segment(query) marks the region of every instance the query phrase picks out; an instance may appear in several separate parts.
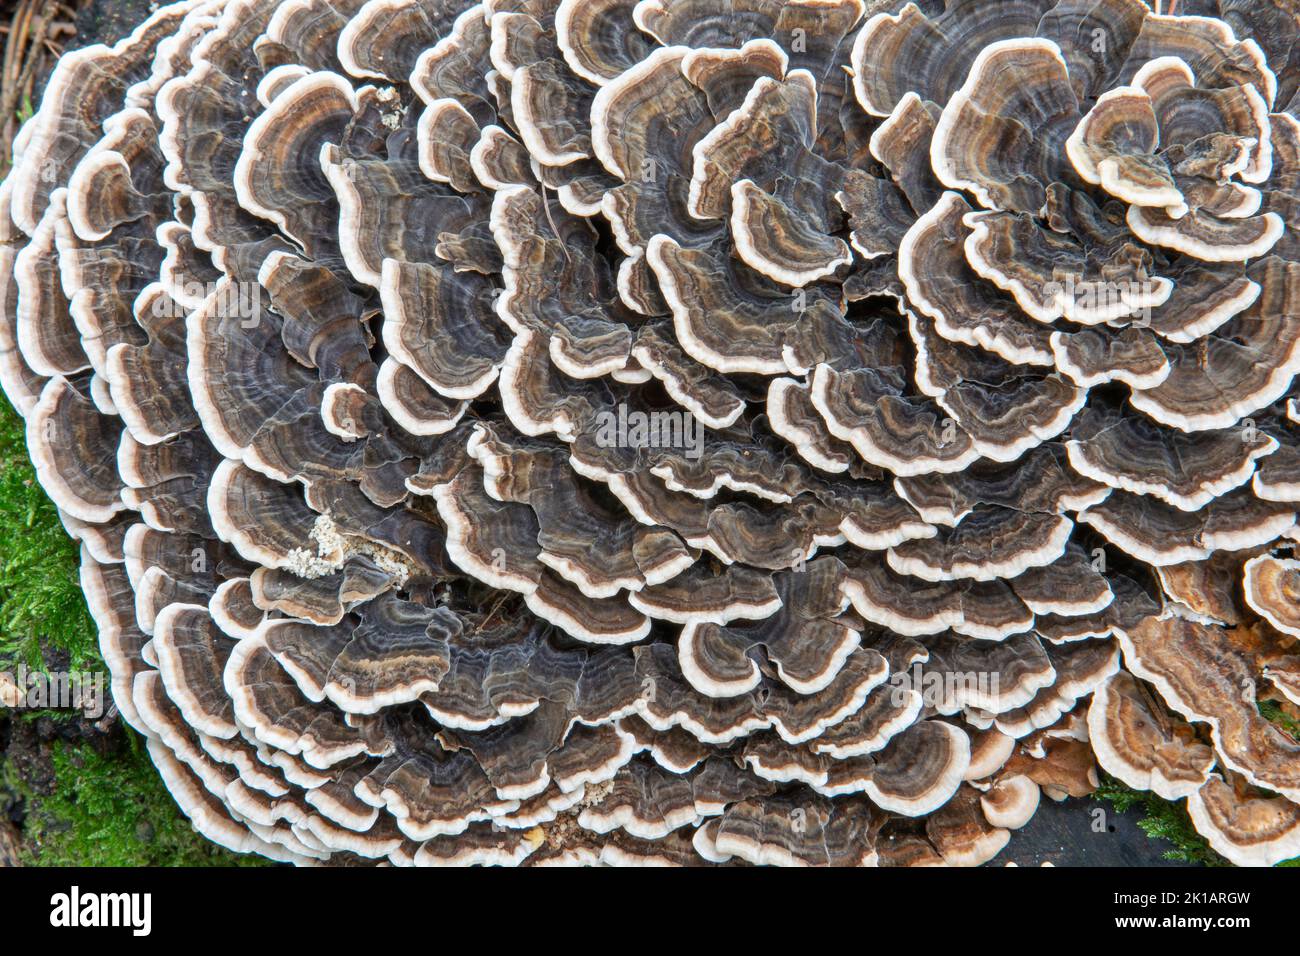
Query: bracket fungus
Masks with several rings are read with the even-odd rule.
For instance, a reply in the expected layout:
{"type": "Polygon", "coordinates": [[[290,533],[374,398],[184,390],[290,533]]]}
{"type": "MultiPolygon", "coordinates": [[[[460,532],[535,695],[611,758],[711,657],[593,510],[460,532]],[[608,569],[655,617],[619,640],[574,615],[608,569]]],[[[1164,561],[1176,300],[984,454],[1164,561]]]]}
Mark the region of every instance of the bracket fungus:
{"type": "Polygon", "coordinates": [[[1191,0],[1170,16],[1134,0],[182,0],[160,8],[123,41],[64,55],[0,185],[0,385],[22,414],[39,479],[82,549],[82,578],[121,715],[142,734],[165,782],[198,831],[225,847],[295,862],[366,859],[403,864],[982,864],[1000,852],[1046,798],[1088,794],[1102,769],[1130,785],[1182,800],[1209,843],[1236,863],[1270,863],[1300,852],[1300,744],[1259,714],[1261,697],[1300,707],[1300,471],[1300,58],[1300,20],[1266,5],[1191,0]]]}

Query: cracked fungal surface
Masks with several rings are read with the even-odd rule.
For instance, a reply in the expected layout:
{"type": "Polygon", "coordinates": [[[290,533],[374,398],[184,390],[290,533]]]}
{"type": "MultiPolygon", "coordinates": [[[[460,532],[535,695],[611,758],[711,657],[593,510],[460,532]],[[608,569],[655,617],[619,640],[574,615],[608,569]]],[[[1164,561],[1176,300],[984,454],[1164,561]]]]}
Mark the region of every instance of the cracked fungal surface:
{"type": "Polygon", "coordinates": [[[229,848],[295,862],[364,859],[405,864],[980,864],[995,857],[1041,801],[1091,792],[1099,766],[1129,785],[1181,800],[1212,845],[1235,863],[1266,864],[1300,853],[1300,745],[1258,714],[1257,698],[1300,707],[1300,586],[1297,582],[1300,329],[1300,76],[1297,17],[1269,4],[1192,0],[1170,16],[1134,0],[641,0],[187,0],[162,7],[125,40],[64,55],[0,190],[0,384],[24,417],[36,472],[82,550],[82,577],[121,714],[142,734],[168,788],[202,834],[229,848]]]}

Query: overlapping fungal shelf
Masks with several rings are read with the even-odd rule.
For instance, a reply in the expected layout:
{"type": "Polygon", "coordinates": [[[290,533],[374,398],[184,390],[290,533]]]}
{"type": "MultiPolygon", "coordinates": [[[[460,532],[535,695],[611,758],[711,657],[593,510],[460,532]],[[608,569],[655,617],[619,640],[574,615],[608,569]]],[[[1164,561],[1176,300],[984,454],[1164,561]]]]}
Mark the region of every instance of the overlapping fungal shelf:
{"type": "Polygon", "coordinates": [[[63,56],[0,191],[0,381],[25,418],[37,473],[82,549],[82,575],[121,716],[140,732],[177,802],[203,835],[229,848],[297,862],[360,858],[422,864],[979,864],[995,858],[1041,801],[1090,793],[1100,767],[1129,785],[1184,800],[1199,831],[1234,863],[1263,864],[1300,854],[1300,745],[1259,714],[1260,697],[1300,706],[1299,422],[1292,379],[1300,366],[1300,70],[1296,15],[1266,0],[1184,0],[1170,16],[1131,0],[982,0],[866,5],[860,0],[189,0],[161,8],[125,40],[63,56]],[[605,440],[603,423],[670,411],[704,429],[700,448],[605,440]]]}

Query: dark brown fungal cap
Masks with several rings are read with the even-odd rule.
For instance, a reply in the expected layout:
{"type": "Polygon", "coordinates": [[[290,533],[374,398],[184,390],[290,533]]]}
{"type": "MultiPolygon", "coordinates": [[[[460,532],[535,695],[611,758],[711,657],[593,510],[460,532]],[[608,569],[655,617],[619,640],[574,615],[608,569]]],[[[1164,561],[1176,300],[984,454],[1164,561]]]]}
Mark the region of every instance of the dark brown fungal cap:
{"type": "Polygon", "coordinates": [[[1258,460],[1276,451],[1277,443],[1263,432],[1243,437],[1237,429],[1184,433],[1167,429],[1140,417],[1128,418],[1120,411],[1098,403],[1079,416],[1067,446],[1071,467],[1081,474],[1112,487],[1141,495],[1153,496],[1184,511],[1194,511],[1251,479],[1258,460]]]}
{"type": "Polygon", "coordinates": [[[1215,550],[1238,551],[1258,546],[1286,533],[1294,525],[1295,515],[1290,505],[1265,502],[1252,496],[1244,489],[1238,489],[1206,505],[1199,511],[1191,512],[1129,492],[1114,492],[1101,504],[1091,506],[1079,515],[1080,522],[1095,528],[1111,543],[1128,554],[1158,567],[1208,558],[1215,550]]]}
{"type": "Polygon", "coordinates": [[[977,866],[989,861],[1005,847],[1011,836],[1007,829],[995,826],[987,820],[981,805],[981,794],[969,786],[960,788],[955,798],[926,820],[926,837],[947,866],[977,866]]]}

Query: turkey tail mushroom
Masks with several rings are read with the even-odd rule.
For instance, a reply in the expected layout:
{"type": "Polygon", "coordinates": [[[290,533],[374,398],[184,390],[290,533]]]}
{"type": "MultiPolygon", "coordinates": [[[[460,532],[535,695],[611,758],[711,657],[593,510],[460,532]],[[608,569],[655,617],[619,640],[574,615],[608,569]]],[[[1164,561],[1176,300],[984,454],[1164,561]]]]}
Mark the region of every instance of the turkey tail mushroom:
{"type": "Polygon", "coordinates": [[[233,850],[297,862],[364,859],[407,865],[673,864],[977,865],[994,859],[1047,798],[1090,793],[1098,771],[1187,805],[1194,825],[1232,862],[1263,865],[1300,852],[1299,743],[1259,713],[1257,699],[1300,702],[1297,464],[1300,460],[1300,145],[1297,22],[1271,6],[1205,0],[1192,16],[1158,14],[1137,0],[865,4],[857,0],[185,0],[160,8],[124,40],[63,55],[0,188],[0,385],[23,417],[36,475],[82,550],[82,580],[120,713],[141,733],[165,783],[202,835],[233,850]]]}

